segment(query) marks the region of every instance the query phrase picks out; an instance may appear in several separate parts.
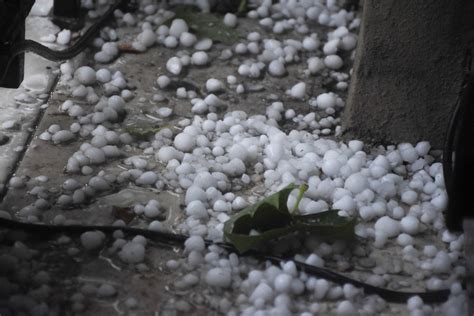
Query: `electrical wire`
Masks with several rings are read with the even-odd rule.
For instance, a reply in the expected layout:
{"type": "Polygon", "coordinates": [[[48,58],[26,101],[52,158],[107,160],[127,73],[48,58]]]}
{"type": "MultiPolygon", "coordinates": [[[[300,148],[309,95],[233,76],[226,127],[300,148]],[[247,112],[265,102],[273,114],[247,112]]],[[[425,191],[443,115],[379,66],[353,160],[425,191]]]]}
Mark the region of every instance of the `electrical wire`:
{"type": "MultiPolygon", "coordinates": [[[[448,208],[446,212],[446,221],[447,227],[451,230],[462,230],[462,222],[463,212],[456,203],[456,196],[457,192],[454,183],[462,172],[456,164],[455,154],[462,152],[460,141],[461,134],[464,124],[471,124],[471,122],[465,122],[468,109],[472,106],[470,98],[472,92],[469,90],[474,89],[474,78],[471,72],[472,56],[471,50],[467,50],[465,55],[464,64],[464,76],[459,97],[450,116],[443,151],[442,166],[443,164],[443,175],[446,189],[448,196],[448,208]]],[[[463,157],[458,157],[458,160],[463,157]]]]}
{"type": "MultiPolygon", "coordinates": [[[[137,228],[116,226],[75,225],[51,225],[26,223],[8,219],[0,218],[0,227],[15,230],[23,230],[27,232],[32,233],[43,238],[61,233],[78,234],[96,230],[107,234],[111,234],[118,230],[130,235],[142,235],[152,240],[182,247],[188,236],[183,235],[137,228]]],[[[419,296],[426,303],[439,303],[447,300],[450,293],[449,289],[423,292],[404,292],[391,290],[374,286],[348,277],[326,268],[322,268],[314,266],[293,259],[296,266],[299,270],[311,275],[326,279],[340,285],[349,283],[355,286],[363,289],[366,294],[375,294],[387,301],[401,303],[405,303],[410,297],[419,296]]],[[[254,257],[262,261],[269,261],[275,264],[280,264],[290,259],[277,256],[268,255],[255,251],[250,251],[240,255],[254,257]]],[[[234,246],[228,243],[205,240],[206,246],[215,245],[221,247],[230,252],[237,252],[234,246]]]]}
{"type": "MultiPolygon", "coordinates": [[[[453,168],[454,160],[453,162],[454,144],[458,134],[457,123],[464,112],[466,108],[462,106],[462,97],[456,102],[456,103],[454,108],[449,119],[448,124],[447,134],[443,151],[443,158],[442,162],[443,166],[443,174],[447,190],[448,191],[452,191],[452,180],[453,168]]],[[[464,64],[465,72],[465,78],[463,78],[463,81],[460,95],[462,96],[464,92],[467,87],[468,81],[466,76],[468,76],[470,72],[470,67],[472,60],[472,54],[469,49],[466,53],[464,64]]]]}

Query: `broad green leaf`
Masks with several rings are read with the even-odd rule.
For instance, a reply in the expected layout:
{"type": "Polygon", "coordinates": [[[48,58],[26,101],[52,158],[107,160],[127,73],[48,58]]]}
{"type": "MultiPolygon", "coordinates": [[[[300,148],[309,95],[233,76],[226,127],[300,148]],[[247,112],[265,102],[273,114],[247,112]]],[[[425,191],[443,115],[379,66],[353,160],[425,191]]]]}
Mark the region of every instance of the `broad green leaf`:
{"type": "MultiPolygon", "coordinates": [[[[336,237],[349,238],[354,236],[355,219],[339,216],[337,210],[332,210],[316,214],[306,215],[294,215],[289,212],[287,205],[288,196],[296,187],[293,183],[277,192],[248,207],[231,217],[224,225],[224,235],[237,249],[241,253],[249,250],[267,241],[273,240],[290,234],[296,232],[307,232],[327,237],[336,237]]],[[[307,185],[301,185],[295,207],[297,210],[298,204],[307,188],[307,185]]]]}
{"type": "Polygon", "coordinates": [[[239,253],[243,253],[251,249],[268,241],[276,239],[290,234],[295,232],[296,226],[289,226],[286,227],[269,230],[259,235],[253,235],[237,234],[231,233],[225,235],[228,240],[235,246],[239,253]]]}
{"type": "Polygon", "coordinates": [[[299,189],[299,190],[296,202],[291,213],[293,214],[297,213],[299,205],[300,202],[308,188],[308,185],[306,184],[302,184],[299,189]]]}
{"type": "Polygon", "coordinates": [[[277,192],[246,208],[229,219],[224,226],[224,233],[227,239],[229,239],[240,252],[244,252],[264,241],[283,236],[290,233],[292,228],[292,218],[288,210],[287,205],[288,197],[292,190],[296,188],[295,184],[291,184],[277,192]],[[260,232],[260,235],[250,235],[253,230],[260,232]]]}
{"type": "Polygon", "coordinates": [[[271,195],[265,198],[253,205],[249,206],[228,220],[225,224],[224,232],[243,234],[249,234],[252,229],[262,231],[274,228],[280,228],[289,225],[292,220],[292,218],[288,211],[287,204],[288,197],[292,190],[297,186],[291,184],[278,192],[271,195]]]}
{"type": "Polygon", "coordinates": [[[256,209],[257,208],[261,205],[266,204],[268,204],[272,206],[276,209],[276,211],[289,215],[289,211],[287,205],[287,201],[290,194],[297,186],[293,184],[289,184],[289,185],[277,192],[267,197],[255,204],[256,209]]]}
{"type": "Polygon", "coordinates": [[[299,231],[305,231],[316,234],[320,236],[329,237],[350,238],[354,237],[354,228],[356,224],[356,219],[354,218],[345,217],[338,215],[339,210],[329,210],[327,211],[310,215],[294,216],[295,226],[297,226],[299,231]]]}

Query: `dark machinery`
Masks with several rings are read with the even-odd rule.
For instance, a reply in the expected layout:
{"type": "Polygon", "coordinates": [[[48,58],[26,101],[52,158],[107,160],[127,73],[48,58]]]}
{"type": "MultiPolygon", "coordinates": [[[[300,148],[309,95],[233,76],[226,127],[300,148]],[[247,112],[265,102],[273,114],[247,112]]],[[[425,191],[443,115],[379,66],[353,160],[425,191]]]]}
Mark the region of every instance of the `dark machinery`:
{"type": "Polygon", "coordinates": [[[83,12],[81,12],[81,0],[55,0],[53,8],[53,22],[57,25],[62,28],[66,28],[75,31],[81,29],[84,25],[84,17],[83,12]]]}
{"type": "Polygon", "coordinates": [[[24,40],[25,36],[25,19],[34,3],[34,0],[0,0],[0,78],[5,77],[6,79],[4,82],[0,81],[0,86],[10,88],[17,88],[23,79],[24,53],[19,54],[12,59],[10,55],[10,50],[13,44],[24,40]],[[6,66],[10,63],[9,67],[6,66]]]}
{"type": "MultiPolygon", "coordinates": [[[[106,13],[97,20],[83,35],[74,45],[64,50],[56,51],[31,40],[25,40],[25,20],[36,0],[0,0],[0,87],[17,88],[23,80],[24,52],[33,52],[47,59],[58,61],[72,58],[86,48],[88,43],[101,29],[113,14],[116,9],[126,12],[133,11],[137,8],[137,0],[116,0],[109,8],[106,13]]],[[[62,28],[66,28],[72,30],[80,30],[84,25],[84,13],[81,9],[81,0],[54,0],[53,17],[53,22],[62,28]]],[[[221,0],[212,2],[211,11],[223,13],[228,12],[236,12],[242,9],[242,4],[241,0],[221,0]]]]}
{"type": "MultiPolygon", "coordinates": [[[[15,46],[25,40],[25,20],[35,2],[34,0],[0,0],[0,80],[0,86],[10,88],[17,88],[21,83],[23,79],[24,69],[24,52],[13,52],[15,46]]],[[[83,15],[81,12],[81,0],[54,0],[54,14],[53,21],[62,28],[67,28],[73,30],[77,30],[83,27],[83,15]]]]}
{"type": "MultiPolygon", "coordinates": [[[[90,41],[108,21],[113,16],[113,12],[117,9],[124,11],[134,10],[135,6],[135,1],[131,0],[116,0],[103,15],[78,39],[74,45],[60,51],[53,50],[32,40],[25,40],[25,20],[31,9],[35,0],[0,0],[0,87],[17,88],[23,80],[24,52],[33,52],[47,59],[57,61],[69,59],[75,56],[85,49],[90,41]]],[[[80,8],[80,0],[54,0],[54,22],[64,28],[75,30],[82,28],[83,24],[83,12],[80,8]]]]}
{"type": "Polygon", "coordinates": [[[465,64],[465,74],[459,99],[451,115],[443,156],[443,169],[445,182],[449,200],[447,210],[445,214],[447,228],[452,231],[464,231],[464,252],[466,263],[466,273],[465,280],[467,292],[468,308],[469,315],[474,314],[474,222],[473,214],[474,200],[471,196],[474,178],[474,149],[472,142],[474,135],[474,74],[472,60],[472,52],[468,51],[466,55],[465,64]]]}

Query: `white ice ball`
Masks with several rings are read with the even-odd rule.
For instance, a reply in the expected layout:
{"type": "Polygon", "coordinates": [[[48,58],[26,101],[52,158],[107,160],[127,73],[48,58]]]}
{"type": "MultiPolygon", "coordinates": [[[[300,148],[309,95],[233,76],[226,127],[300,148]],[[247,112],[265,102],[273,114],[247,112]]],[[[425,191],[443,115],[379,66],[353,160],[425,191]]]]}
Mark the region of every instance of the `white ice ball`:
{"type": "Polygon", "coordinates": [[[188,254],[189,253],[192,251],[202,252],[205,250],[206,246],[204,240],[201,236],[190,236],[190,237],[186,239],[184,246],[185,246],[185,250],[188,254]]]}
{"type": "Polygon", "coordinates": [[[356,47],[357,43],[357,38],[356,36],[352,34],[348,34],[343,37],[339,43],[339,48],[344,49],[342,50],[348,51],[352,50],[356,47]]]}
{"type": "Polygon", "coordinates": [[[119,258],[123,261],[123,262],[132,264],[137,263],[143,262],[145,257],[145,248],[143,244],[136,242],[131,241],[133,242],[127,242],[118,253],[119,258]]]}
{"type": "Polygon", "coordinates": [[[399,144],[398,148],[401,156],[404,161],[411,163],[415,162],[418,158],[418,154],[415,148],[409,143],[402,143],[400,144],[399,144]]]}
{"type": "Polygon", "coordinates": [[[74,134],[71,131],[67,130],[60,130],[53,135],[51,139],[53,142],[53,143],[57,144],[67,142],[73,139],[74,138],[74,134]]]}
{"type": "Polygon", "coordinates": [[[282,273],[277,276],[274,281],[274,287],[277,292],[282,293],[288,292],[291,288],[291,284],[294,278],[290,275],[285,273],[282,273]]]}
{"type": "Polygon", "coordinates": [[[146,171],[148,172],[145,172],[134,182],[138,185],[151,185],[155,183],[158,179],[158,177],[155,172],[151,171],[146,171]]]}
{"type": "Polygon", "coordinates": [[[336,310],[336,314],[341,315],[352,315],[357,314],[357,310],[349,300],[344,300],[339,303],[336,310]]]}
{"type": "Polygon", "coordinates": [[[93,85],[96,81],[96,73],[94,69],[88,66],[82,66],[77,69],[74,74],[74,78],[79,82],[84,85],[93,85]]]}
{"type": "Polygon", "coordinates": [[[272,76],[279,77],[285,75],[286,71],[284,64],[279,60],[277,59],[272,61],[271,61],[268,67],[268,71],[272,76]]]}
{"type": "Polygon", "coordinates": [[[81,234],[80,238],[82,246],[87,250],[92,250],[101,247],[105,239],[105,234],[99,231],[88,231],[81,234]]]}
{"type": "Polygon", "coordinates": [[[84,156],[85,156],[90,159],[89,160],[91,164],[100,164],[106,161],[106,157],[104,152],[102,149],[93,147],[88,147],[84,152],[84,156]]]}
{"type": "Polygon", "coordinates": [[[170,36],[172,35],[168,36],[164,39],[164,45],[168,48],[173,48],[177,47],[179,43],[178,39],[174,36],[170,36]]]}
{"type": "Polygon", "coordinates": [[[208,213],[206,207],[205,207],[203,202],[199,200],[193,200],[187,205],[186,209],[186,213],[188,216],[192,216],[199,219],[207,219],[208,217],[208,213]]]}
{"type": "Polygon", "coordinates": [[[226,13],[228,14],[225,14],[223,21],[225,25],[232,28],[237,26],[237,22],[238,22],[237,16],[231,13],[226,13]]]}
{"type": "Polygon", "coordinates": [[[329,93],[321,93],[316,99],[316,101],[317,107],[323,110],[325,110],[329,108],[334,108],[336,105],[336,99],[334,95],[329,93]]]}
{"type": "Polygon", "coordinates": [[[342,58],[337,55],[329,55],[324,58],[324,63],[326,67],[336,70],[339,69],[343,66],[343,62],[342,58]]]}
{"type": "Polygon", "coordinates": [[[110,81],[112,77],[110,71],[107,69],[101,68],[103,69],[99,69],[96,73],[96,77],[98,81],[102,83],[106,83],[110,81]]]}
{"type": "Polygon", "coordinates": [[[376,231],[379,231],[383,233],[389,238],[394,237],[399,235],[401,227],[400,222],[397,221],[387,216],[384,216],[377,220],[377,221],[374,226],[376,231]]]}
{"type": "Polygon", "coordinates": [[[213,78],[211,78],[206,81],[206,88],[208,92],[218,92],[224,89],[224,85],[220,80],[213,78]]]}
{"type": "Polygon", "coordinates": [[[315,39],[311,37],[305,37],[303,41],[303,48],[308,51],[313,51],[317,49],[319,45],[319,42],[315,39]]]}
{"type": "Polygon", "coordinates": [[[200,40],[195,44],[194,49],[198,50],[199,51],[205,51],[209,50],[212,46],[213,43],[211,39],[207,38],[204,38],[200,40]]]}
{"type": "Polygon", "coordinates": [[[179,133],[175,138],[173,143],[176,149],[177,149],[184,152],[189,152],[193,150],[195,148],[196,144],[196,140],[195,136],[185,133],[179,133]]]}
{"type": "Polygon", "coordinates": [[[158,86],[162,89],[166,88],[171,82],[170,78],[165,75],[162,75],[158,77],[157,82],[158,86]]]}
{"type": "Polygon", "coordinates": [[[156,35],[153,31],[149,29],[145,29],[143,32],[138,35],[138,41],[146,47],[150,47],[154,45],[156,41],[156,35]]]}
{"type": "Polygon", "coordinates": [[[449,255],[444,251],[439,251],[436,255],[432,262],[433,270],[433,272],[438,273],[446,273],[450,271],[451,267],[451,259],[449,255]]]}
{"type": "Polygon", "coordinates": [[[232,282],[232,276],[229,270],[227,269],[217,267],[209,270],[206,275],[205,279],[206,283],[210,286],[222,288],[229,288],[232,282]]]}
{"type": "Polygon", "coordinates": [[[342,165],[340,161],[336,159],[324,159],[322,166],[323,173],[330,177],[334,177],[339,173],[342,166],[342,165]]]}
{"type": "Polygon", "coordinates": [[[311,74],[315,74],[319,73],[323,70],[324,70],[326,66],[325,65],[323,61],[318,57],[312,57],[307,60],[308,68],[308,69],[311,74]]]}
{"type": "Polygon", "coordinates": [[[299,82],[292,87],[290,91],[290,95],[294,98],[298,99],[302,99],[305,97],[306,93],[306,84],[303,82],[299,82]]]}
{"type": "Polygon", "coordinates": [[[71,31],[66,29],[65,29],[61,31],[57,34],[57,37],[56,42],[61,45],[66,45],[70,42],[71,38],[71,31]]]}
{"type": "Polygon", "coordinates": [[[173,159],[177,159],[181,158],[182,153],[181,153],[173,147],[169,146],[164,146],[160,148],[157,155],[156,155],[159,161],[166,163],[173,159]]]}
{"type": "Polygon", "coordinates": [[[358,194],[360,193],[369,187],[369,183],[367,178],[363,175],[360,173],[354,173],[347,178],[344,184],[344,188],[345,188],[350,191],[354,194],[358,194]]]}
{"type": "Polygon", "coordinates": [[[181,72],[183,68],[183,66],[180,58],[176,57],[172,57],[167,61],[166,66],[167,70],[171,73],[175,75],[179,75],[181,72]]]}
{"type": "Polygon", "coordinates": [[[116,295],[117,291],[113,285],[109,284],[102,284],[97,290],[97,296],[101,298],[111,297],[116,295]]]}
{"type": "Polygon", "coordinates": [[[411,235],[418,233],[419,229],[419,219],[413,216],[409,215],[401,219],[400,223],[402,232],[411,235]]]}
{"type": "Polygon", "coordinates": [[[208,64],[209,60],[208,54],[202,51],[198,51],[192,54],[191,60],[194,65],[201,66],[208,64]]]}
{"type": "Polygon", "coordinates": [[[180,35],[179,40],[181,45],[185,47],[189,47],[194,45],[196,43],[197,39],[195,35],[191,33],[187,32],[184,32],[180,35]]]}
{"type": "Polygon", "coordinates": [[[189,28],[185,20],[181,19],[174,19],[171,24],[170,28],[169,29],[169,34],[177,38],[179,38],[182,33],[187,32],[188,32],[189,28]]]}
{"type": "Polygon", "coordinates": [[[415,204],[418,198],[418,196],[416,192],[412,190],[408,190],[403,193],[401,197],[402,202],[407,203],[405,204],[411,205],[415,204]]]}
{"type": "Polygon", "coordinates": [[[250,300],[251,302],[255,302],[257,300],[262,300],[266,302],[270,301],[273,297],[273,290],[268,284],[264,283],[260,283],[254,290],[250,296],[250,300]]]}
{"type": "Polygon", "coordinates": [[[426,155],[427,155],[431,148],[431,147],[430,143],[426,141],[423,141],[416,144],[415,148],[419,156],[422,157],[426,155]]]}

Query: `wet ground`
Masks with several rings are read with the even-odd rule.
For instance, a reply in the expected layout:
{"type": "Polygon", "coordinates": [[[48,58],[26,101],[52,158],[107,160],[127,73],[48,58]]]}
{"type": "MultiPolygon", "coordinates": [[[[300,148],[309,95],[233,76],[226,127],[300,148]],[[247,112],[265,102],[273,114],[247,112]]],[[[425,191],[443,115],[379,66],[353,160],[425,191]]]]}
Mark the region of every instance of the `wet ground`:
{"type": "MultiPolygon", "coordinates": [[[[46,309],[52,314],[109,315],[216,315],[228,312],[224,298],[234,302],[237,289],[221,292],[205,287],[201,282],[191,286],[181,280],[190,274],[199,275],[199,271],[182,269],[174,270],[165,265],[171,259],[182,263],[187,259],[180,247],[148,241],[146,258],[143,263],[127,265],[118,259],[113,237],[107,236],[103,247],[89,252],[83,248],[77,235],[39,236],[33,233],[19,235],[7,229],[0,233],[0,253],[17,253],[16,259],[3,257],[0,261],[1,279],[6,283],[1,287],[2,297],[17,296],[7,304],[0,300],[0,312],[2,316],[10,313],[2,307],[13,308],[12,315],[34,311],[39,315],[47,314],[46,309]],[[97,295],[97,288],[105,284],[113,285],[115,292],[97,295]],[[10,281],[17,281],[21,288],[7,280],[8,273],[10,281]],[[46,302],[48,307],[37,303],[46,302]]],[[[162,190],[137,187],[128,183],[118,184],[80,204],[61,206],[54,202],[64,193],[71,193],[63,188],[63,183],[71,177],[85,185],[92,176],[65,173],[65,167],[69,158],[87,138],[78,138],[66,144],[55,145],[37,137],[55,123],[66,130],[75,120],[59,110],[62,103],[71,97],[69,87],[60,77],[50,76],[50,81],[39,95],[40,99],[47,100],[47,108],[41,111],[40,102],[14,103],[12,99],[19,92],[9,91],[9,101],[1,103],[2,119],[5,112],[15,118],[22,117],[18,129],[2,131],[12,139],[0,149],[6,163],[2,168],[2,182],[6,183],[10,175],[25,179],[26,187],[6,189],[0,208],[19,218],[34,216],[49,224],[111,225],[119,219],[131,226],[146,229],[151,221],[143,216],[124,214],[121,209],[131,207],[134,203],[157,199],[165,212],[160,219],[171,232],[180,232],[179,224],[184,220],[184,193],[178,189],[166,188],[162,190]],[[30,207],[43,195],[48,206],[39,211],[30,207]],[[51,86],[51,94],[44,94],[51,86]],[[20,116],[15,112],[17,108],[21,110],[20,116]]],[[[165,63],[177,51],[159,46],[139,54],[123,54],[106,68],[120,71],[126,75],[128,87],[135,96],[126,106],[127,115],[123,122],[106,126],[124,132],[129,126],[171,126],[179,132],[181,120],[194,117],[190,110],[189,100],[176,97],[176,88],[184,86],[200,95],[205,92],[205,80],[212,77],[225,81],[228,75],[237,75],[236,69],[246,56],[223,60],[219,58],[224,45],[216,44],[210,52],[211,65],[204,67],[190,67],[185,74],[175,78],[171,89],[159,91],[155,79],[166,72],[165,63]],[[159,118],[154,111],[161,106],[171,107],[174,114],[168,118],[159,118]],[[158,91],[167,98],[162,101],[153,101],[153,97],[158,91]]],[[[307,83],[309,95],[317,95],[334,83],[328,76],[307,76],[299,65],[288,65],[288,76],[277,78],[265,74],[263,78],[245,79],[246,93],[239,94],[229,87],[220,96],[224,102],[217,112],[220,117],[231,111],[242,110],[249,114],[264,114],[269,103],[275,100],[282,100],[286,107],[304,115],[313,111],[306,102],[289,98],[285,91],[300,80],[307,83]]],[[[411,291],[424,289],[423,282],[416,280],[427,276],[426,272],[402,260],[401,249],[392,243],[383,249],[370,249],[357,245],[353,254],[345,252],[327,260],[326,266],[360,279],[368,279],[374,266],[384,266],[381,275],[391,275],[386,285],[391,288],[411,291]]],[[[125,162],[127,157],[138,155],[150,161],[147,169],[165,173],[166,165],[152,159],[153,155],[143,153],[147,141],[135,145],[122,147],[124,156],[93,167],[93,175],[104,173],[115,177],[132,167],[125,162]]],[[[262,175],[255,174],[248,184],[235,181],[233,193],[244,196],[260,196],[265,192],[262,175]]],[[[376,301],[377,313],[388,315],[403,315],[408,312],[404,304],[387,304],[376,301]]],[[[417,245],[434,244],[441,248],[445,247],[437,236],[424,235],[415,241],[417,245]]],[[[245,18],[240,20],[242,34],[257,28],[257,21],[245,18]]],[[[266,264],[248,258],[240,259],[249,264],[242,268],[241,274],[245,275],[251,267],[262,267],[266,264]]],[[[93,52],[88,51],[77,57],[75,63],[92,65],[93,52]]],[[[325,302],[322,314],[328,315],[334,312],[338,300],[325,302]]],[[[122,28],[120,38],[125,42],[135,36],[132,29],[122,28]]],[[[281,123],[281,130],[288,131],[296,127],[292,121],[281,123]]],[[[339,119],[335,120],[328,137],[333,139],[339,119]]],[[[81,100],[72,98],[75,103],[92,108],[81,100]]],[[[298,300],[309,300],[309,296],[302,295],[298,300]]],[[[321,27],[316,30],[324,35],[325,28],[321,27]]],[[[361,302],[375,299],[362,297],[361,302]]],[[[351,56],[347,54],[344,58],[348,62],[351,56]]],[[[127,241],[134,236],[123,236],[127,241]]],[[[347,65],[342,71],[349,72],[347,65]]],[[[317,117],[326,115],[316,112],[317,117]]]]}

